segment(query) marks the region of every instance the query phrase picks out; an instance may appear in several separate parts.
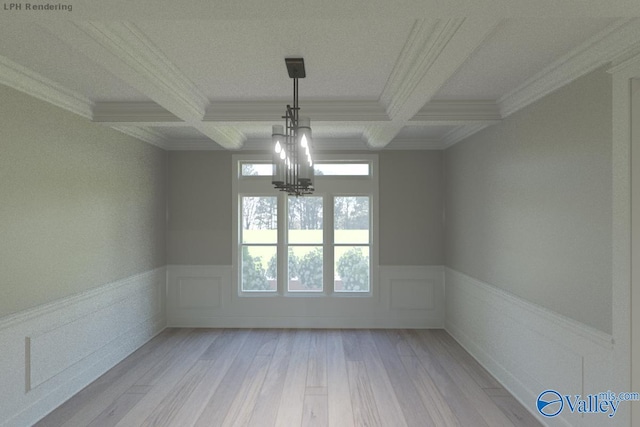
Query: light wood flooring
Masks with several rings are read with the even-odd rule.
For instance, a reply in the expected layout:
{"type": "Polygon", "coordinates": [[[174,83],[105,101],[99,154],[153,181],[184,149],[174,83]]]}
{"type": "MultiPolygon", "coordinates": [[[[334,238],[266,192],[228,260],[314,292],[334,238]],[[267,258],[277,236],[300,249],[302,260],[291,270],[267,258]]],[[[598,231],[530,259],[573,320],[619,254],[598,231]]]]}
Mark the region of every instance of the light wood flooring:
{"type": "Polygon", "coordinates": [[[538,421],[521,405],[458,344],[444,330],[303,330],[239,329],[167,329],[39,422],[36,426],[259,426],[335,426],[339,427],[360,426],[461,426],[484,427],[507,426],[539,426],[538,421]]]}

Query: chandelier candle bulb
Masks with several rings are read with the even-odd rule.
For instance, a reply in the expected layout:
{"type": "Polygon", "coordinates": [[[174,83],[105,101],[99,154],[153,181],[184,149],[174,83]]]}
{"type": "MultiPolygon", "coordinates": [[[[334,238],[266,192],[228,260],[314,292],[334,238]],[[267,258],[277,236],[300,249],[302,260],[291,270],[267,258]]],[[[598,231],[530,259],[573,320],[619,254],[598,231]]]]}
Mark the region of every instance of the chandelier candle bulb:
{"type": "Polygon", "coordinates": [[[281,125],[273,125],[272,130],[272,140],[275,144],[273,158],[273,175],[272,184],[277,187],[284,185],[284,180],[285,176],[284,166],[281,160],[286,157],[282,144],[284,143],[284,127],[281,125]]]}

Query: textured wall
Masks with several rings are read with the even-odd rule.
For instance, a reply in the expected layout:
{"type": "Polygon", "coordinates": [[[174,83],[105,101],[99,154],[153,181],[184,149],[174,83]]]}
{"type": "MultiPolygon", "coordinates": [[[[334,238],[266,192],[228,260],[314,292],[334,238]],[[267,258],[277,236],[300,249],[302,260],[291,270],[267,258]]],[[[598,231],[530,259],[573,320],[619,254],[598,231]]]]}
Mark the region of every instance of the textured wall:
{"type": "Polygon", "coordinates": [[[442,151],[382,151],[379,158],[380,226],[380,265],[440,265],[444,264],[443,247],[442,151]]]}
{"type": "Polygon", "coordinates": [[[445,151],[446,266],[508,291],[527,300],[606,332],[611,332],[612,302],[612,85],[610,76],[601,69],[579,79],[504,120],[445,151]]]}
{"type": "Polygon", "coordinates": [[[232,158],[230,152],[218,151],[186,151],[169,153],[169,208],[167,260],[169,264],[204,265],[231,265],[232,251],[232,213],[231,200],[232,158]]]}
{"type": "Polygon", "coordinates": [[[157,148],[0,85],[0,252],[0,316],[6,315],[161,266],[165,264],[166,166],[166,153],[157,148]]]}

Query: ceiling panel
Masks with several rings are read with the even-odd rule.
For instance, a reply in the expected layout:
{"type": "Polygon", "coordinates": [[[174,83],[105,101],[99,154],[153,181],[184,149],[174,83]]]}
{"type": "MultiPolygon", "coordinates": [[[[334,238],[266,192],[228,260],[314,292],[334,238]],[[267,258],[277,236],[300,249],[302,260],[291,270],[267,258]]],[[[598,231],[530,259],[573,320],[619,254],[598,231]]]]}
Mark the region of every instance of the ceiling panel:
{"type": "Polygon", "coordinates": [[[357,20],[302,20],[293,21],[280,20],[248,21],[183,21],[161,22],[144,21],[136,24],[203,92],[211,100],[240,100],[291,99],[292,85],[283,58],[291,56],[304,56],[307,76],[300,80],[300,99],[378,99],[412,27],[413,20],[389,20],[379,21],[357,20]]]}
{"type": "Polygon", "coordinates": [[[406,126],[397,134],[396,139],[408,139],[431,138],[441,138],[449,132],[457,127],[457,125],[436,125],[432,126],[406,126]]]}
{"type": "Polygon", "coordinates": [[[441,100],[497,100],[516,88],[526,80],[554,61],[614,22],[612,18],[556,17],[520,18],[505,20],[485,42],[442,87],[434,99],[441,100]]]}
{"type": "Polygon", "coordinates": [[[34,23],[3,20],[0,26],[0,56],[4,56],[18,64],[46,77],[65,87],[81,94],[93,101],[146,101],[146,97],[91,61],[62,42],[34,23]]]}

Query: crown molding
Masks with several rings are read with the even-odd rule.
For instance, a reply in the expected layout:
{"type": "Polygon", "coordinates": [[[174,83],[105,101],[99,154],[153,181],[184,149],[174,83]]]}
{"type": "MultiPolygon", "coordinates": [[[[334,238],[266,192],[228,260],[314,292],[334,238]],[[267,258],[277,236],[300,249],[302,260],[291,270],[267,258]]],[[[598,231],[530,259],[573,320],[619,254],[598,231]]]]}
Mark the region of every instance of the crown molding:
{"type": "Polygon", "coordinates": [[[506,117],[536,101],[555,90],[588,73],[605,64],[610,62],[636,48],[640,40],[640,27],[638,19],[620,19],[606,29],[563,56],[526,81],[521,85],[501,98],[498,102],[502,116],[506,117]]]}
{"type": "Polygon", "coordinates": [[[442,140],[438,138],[396,138],[389,144],[382,149],[387,150],[440,150],[444,148],[444,145],[442,140]]]}
{"type": "MultiPolygon", "coordinates": [[[[369,149],[365,141],[360,138],[313,138],[313,152],[351,150],[356,150],[360,151],[369,149]]],[[[243,151],[257,151],[270,152],[272,148],[272,143],[271,139],[263,138],[251,138],[245,142],[242,148],[243,151]]]]}
{"type": "Polygon", "coordinates": [[[172,139],[167,142],[166,146],[166,150],[171,151],[226,151],[225,149],[213,141],[209,139],[172,139]]]}
{"type": "Polygon", "coordinates": [[[233,126],[225,125],[221,125],[209,122],[198,122],[191,125],[199,131],[199,132],[211,139],[224,148],[230,150],[237,150],[241,149],[246,139],[245,135],[243,133],[233,126]]]}
{"type": "Polygon", "coordinates": [[[472,123],[458,127],[445,134],[442,140],[442,149],[448,148],[491,125],[500,122],[492,121],[488,121],[486,122],[480,122],[472,123]]]}
{"type": "Polygon", "coordinates": [[[424,106],[410,121],[421,121],[430,122],[434,121],[441,122],[447,122],[449,121],[458,122],[496,120],[502,120],[498,104],[494,101],[431,101],[424,106]]]}
{"type": "Polygon", "coordinates": [[[98,122],[120,122],[124,123],[131,122],[145,123],[162,122],[182,122],[182,120],[156,103],[152,102],[96,102],[93,108],[93,121],[98,122]]]}
{"type": "Polygon", "coordinates": [[[0,56],[0,84],[7,86],[88,119],[92,119],[92,110],[93,104],[89,99],[74,91],[70,90],[55,82],[12,61],[7,58],[0,56]]]}
{"type": "Polygon", "coordinates": [[[148,143],[152,145],[156,146],[164,150],[167,150],[169,146],[168,140],[164,136],[157,132],[151,129],[143,127],[133,126],[126,126],[119,125],[115,126],[108,126],[113,129],[121,132],[125,134],[148,143]]]}
{"type": "MultiPolygon", "coordinates": [[[[304,101],[301,111],[315,122],[320,121],[388,121],[389,119],[384,108],[376,101],[304,101]]],[[[205,112],[204,121],[238,122],[243,121],[263,121],[268,122],[281,119],[287,105],[286,101],[221,101],[210,103],[205,112]]]]}

